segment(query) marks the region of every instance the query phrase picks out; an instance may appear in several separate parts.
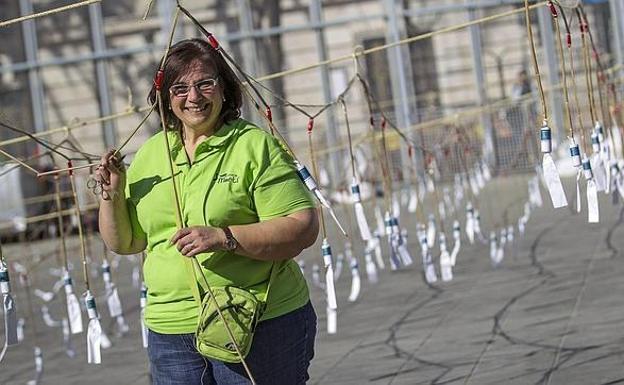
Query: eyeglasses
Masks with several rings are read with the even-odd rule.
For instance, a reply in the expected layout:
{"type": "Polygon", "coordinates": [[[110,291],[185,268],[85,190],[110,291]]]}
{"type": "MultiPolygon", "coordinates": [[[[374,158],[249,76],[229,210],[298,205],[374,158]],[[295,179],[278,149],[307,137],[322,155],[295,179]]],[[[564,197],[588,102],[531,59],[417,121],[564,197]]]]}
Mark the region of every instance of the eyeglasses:
{"type": "Polygon", "coordinates": [[[189,94],[191,87],[195,87],[197,91],[203,95],[209,95],[213,94],[216,88],[218,78],[207,78],[190,85],[181,83],[172,85],[170,88],[170,93],[177,97],[185,97],[189,94]]]}

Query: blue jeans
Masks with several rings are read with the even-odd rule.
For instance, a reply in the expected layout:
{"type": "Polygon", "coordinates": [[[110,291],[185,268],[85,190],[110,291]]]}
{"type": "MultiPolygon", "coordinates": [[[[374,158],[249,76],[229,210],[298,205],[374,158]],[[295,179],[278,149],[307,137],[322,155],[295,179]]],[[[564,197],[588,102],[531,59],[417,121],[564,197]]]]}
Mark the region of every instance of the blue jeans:
{"type": "MultiPolygon", "coordinates": [[[[304,306],[282,316],[261,322],[257,326],[251,349],[246,359],[248,366],[258,385],[304,385],[309,378],[307,369],[314,355],[314,341],[316,333],[316,314],[310,302],[304,306]]],[[[148,354],[153,385],[248,385],[252,382],[247,378],[242,364],[232,364],[206,358],[198,353],[195,347],[195,334],[181,334],[169,335],[156,333],[150,330],[148,340],[148,354]]]]}

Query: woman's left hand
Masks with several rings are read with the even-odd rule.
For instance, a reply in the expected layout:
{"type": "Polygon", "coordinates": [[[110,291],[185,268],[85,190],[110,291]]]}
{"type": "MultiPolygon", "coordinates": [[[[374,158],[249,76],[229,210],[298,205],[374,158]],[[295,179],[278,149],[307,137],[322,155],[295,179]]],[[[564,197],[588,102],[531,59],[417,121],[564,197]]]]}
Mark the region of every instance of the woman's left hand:
{"type": "Polygon", "coordinates": [[[220,250],[224,250],[225,240],[225,232],[219,228],[204,226],[193,226],[178,230],[170,240],[171,244],[175,244],[180,253],[187,257],[193,257],[200,253],[220,250]]]}

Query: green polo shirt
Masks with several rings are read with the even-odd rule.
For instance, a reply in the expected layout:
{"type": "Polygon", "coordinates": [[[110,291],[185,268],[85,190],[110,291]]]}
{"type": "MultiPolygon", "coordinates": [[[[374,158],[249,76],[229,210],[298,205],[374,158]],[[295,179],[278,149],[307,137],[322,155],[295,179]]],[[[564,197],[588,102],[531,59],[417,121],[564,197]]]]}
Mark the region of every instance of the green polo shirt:
{"type": "MultiPolygon", "coordinates": [[[[221,127],[218,131],[196,147],[194,163],[189,164],[178,134],[168,133],[172,156],[176,165],[176,181],[179,189],[184,226],[204,225],[218,227],[255,223],[290,214],[303,209],[316,207],[313,198],[297,175],[293,160],[274,137],[243,119],[238,119],[221,127]]],[[[127,171],[127,200],[134,236],[146,237],[147,242],[144,278],[148,291],[145,321],[148,327],[155,332],[166,334],[192,333],[196,331],[198,305],[193,298],[183,257],[169,241],[176,231],[172,184],[165,148],[164,132],[160,132],[149,139],[139,150],[127,171]]],[[[265,298],[272,262],[256,260],[230,252],[221,251],[198,254],[197,258],[211,286],[234,285],[249,290],[261,299],[265,298]]],[[[271,287],[263,320],[277,317],[305,305],[309,299],[308,287],[297,264],[292,260],[274,262],[277,273],[271,287]]]]}

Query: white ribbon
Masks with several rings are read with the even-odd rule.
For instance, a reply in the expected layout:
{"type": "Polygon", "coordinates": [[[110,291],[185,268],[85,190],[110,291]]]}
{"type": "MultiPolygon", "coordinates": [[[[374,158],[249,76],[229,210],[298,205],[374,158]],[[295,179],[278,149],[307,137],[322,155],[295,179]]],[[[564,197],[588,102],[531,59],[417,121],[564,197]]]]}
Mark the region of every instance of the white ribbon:
{"type": "Polygon", "coordinates": [[[54,328],[61,326],[61,321],[57,321],[52,318],[49,312],[49,310],[47,306],[43,305],[41,308],[42,316],[43,319],[45,324],[49,327],[54,328]]]}
{"type": "Polygon", "coordinates": [[[348,298],[349,302],[355,302],[359,296],[361,287],[361,282],[358,265],[356,258],[351,258],[350,263],[350,268],[352,277],[350,294],[348,298]]]}
{"type": "Polygon", "coordinates": [[[439,237],[440,251],[441,253],[439,258],[441,277],[443,281],[447,282],[453,279],[452,264],[452,260],[450,255],[447,249],[446,242],[446,238],[444,233],[440,233],[439,237]]]}
{"type": "Polygon", "coordinates": [[[382,255],[381,246],[381,239],[379,234],[377,233],[373,239],[372,238],[374,252],[375,254],[375,260],[379,269],[384,271],[385,267],[385,263],[382,255]]]}
{"type": "Polygon", "coordinates": [[[334,281],[338,281],[341,275],[343,268],[344,261],[344,257],[343,253],[338,253],[334,270],[334,281]]]}
{"type": "Polygon", "coordinates": [[[115,318],[123,316],[123,311],[122,307],[117,288],[112,282],[106,289],[106,295],[108,311],[111,318],[115,318]]]}
{"type": "Polygon", "coordinates": [[[75,357],[75,353],[71,340],[71,333],[68,319],[63,317],[62,322],[63,344],[65,348],[66,355],[71,358],[75,357]]]}
{"type": "Polygon", "coordinates": [[[588,211],[588,223],[599,223],[599,213],[598,192],[596,184],[592,178],[587,181],[587,189],[588,211]]]}
{"type": "Polygon", "coordinates": [[[362,240],[367,241],[371,238],[370,228],[369,228],[362,203],[356,202],[354,205],[355,214],[358,227],[362,240]]]}
{"type": "Polygon", "coordinates": [[[496,235],[493,231],[491,232],[490,233],[490,257],[492,266],[496,266],[497,250],[497,242],[496,235]]]}
{"type": "Polygon", "coordinates": [[[55,293],[53,292],[44,291],[39,289],[34,289],[33,294],[38,297],[43,301],[46,302],[50,302],[55,297],[55,293]]]}
{"type": "Polygon", "coordinates": [[[431,213],[429,216],[426,239],[428,248],[432,248],[435,244],[436,230],[436,226],[434,217],[431,213]]]}
{"type": "Polygon", "coordinates": [[[17,325],[16,329],[17,339],[18,343],[24,340],[24,331],[25,319],[23,318],[19,318],[17,321],[17,325]]]}
{"type": "Polygon", "coordinates": [[[428,248],[426,236],[423,234],[420,241],[421,245],[421,251],[423,267],[425,271],[425,278],[427,282],[431,284],[437,282],[437,275],[435,270],[435,266],[433,263],[429,247],[428,248]]]}
{"type": "Polygon", "coordinates": [[[554,208],[558,208],[567,206],[567,201],[560,178],[558,171],[550,153],[545,153],[543,157],[543,161],[542,165],[543,169],[544,180],[548,189],[554,208]]]}
{"type": "MultiPolygon", "coordinates": [[[[67,293],[66,291],[67,306],[70,327],[72,334],[78,334],[83,332],[82,316],[80,306],[78,300],[76,296],[73,292],[67,293]]],[[[66,290],[68,286],[66,283],[66,290]]]]}
{"type": "Polygon", "coordinates": [[[577,173],[576,180],[576,203],[577,213],[581,213],[581,204],[582,206],[581,200],[580,185],[579,181],[582,172],[580,168],[577,173]]]}
{"type": "MultiPolygon", "coordinates": [[[[23,331],[22,334],[22,338],[19,338],[19,330],[20,332],[19,324],[17,318],[17,313],[14,299],[13,298],[10,293],[3,294],[4,327],[5,329],[5,344],[8,346],[17,345],[23,338],[23,331]]],[[[23,326],[23,319],[22,324],[23,326]]]]}
{"type": "Polygon", "coordinates": [[[313,283],[315,286],[324,290],[325,289],[325,285],[320,280],[320,268],[318,264],[313,264],[312,269],[312,277],[313,283]]]}
{"type": "Polygon", "coordinates": [[[409,200],[407,209],[409,213],[415,213],[417,209],[418,205],[418,195],[416,190],[412,189],[410,192],[409,200]]]}
{"type": "Polygon", "coordinates": [[[455,220],[453,224],[453,232],[454,244],[453,249],[451,253],[451,265],[454,267],[456,264],[456,259],[461,246],[461,231],[459,221],[455,220]]]}
{"type": "Polygon", "coordinates": [[[87,342],[88,364],[101,364],[101,357],[102,329],[99,320],[95,299],[89,290],[85,294],[85,303],[89,319],[87,331],[87,342]]]}
{"type": "Polygon", "coordinates": [[[378,283],[378,277],[377,266],[373,260],[372,253],[374,248],[372,248],[369,242],[365,249],[365,265],[368,281],[371,283],[378,283]]]}
{"type": "MultiPolygon", "coordinates": [[[[327,240],[328,239],[323,239],[322,248],[322,254],[324,263],[325,271],[325,282],[326,292],[327,306],[328,310],[336,310],[337,306],[336,295],[334,283],[334,275],[331,248],[327,240]]],[[[329,331],[329,322],[328,324],[328,333],[329,331]]],[[[328,323],[329,321],[329,313],[328,315],[328,323]]]]}
{"type": "Polygon", "coordinates": [[[147,302],[147,289],[144,284],[141,285],[140,300],[140,311],[141,329],[143,349],[148,347],[148,329],[145,323],[145,309],[147,302]]]}

